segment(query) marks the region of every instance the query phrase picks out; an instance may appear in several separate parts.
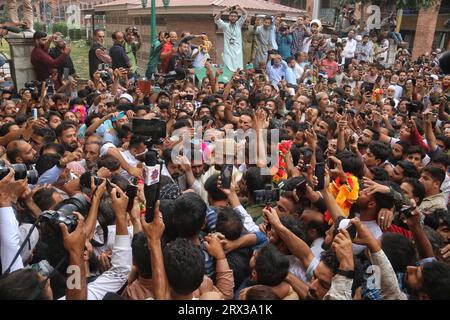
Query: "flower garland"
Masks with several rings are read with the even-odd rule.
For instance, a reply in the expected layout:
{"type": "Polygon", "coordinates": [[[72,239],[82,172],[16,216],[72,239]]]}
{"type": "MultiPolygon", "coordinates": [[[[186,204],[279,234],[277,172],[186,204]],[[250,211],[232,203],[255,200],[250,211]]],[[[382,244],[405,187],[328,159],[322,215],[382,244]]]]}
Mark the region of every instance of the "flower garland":
{"type": "Polygon", "coordinates": [[[286,180],[288,177],[286,158],[287,153],[290,151],[293,142],[290,140],[283,140],[282,142],[278,144],[278,164],[275,164],[272,168],[273,181],[276,185],[277,184],[282,180],[286,180]]]}

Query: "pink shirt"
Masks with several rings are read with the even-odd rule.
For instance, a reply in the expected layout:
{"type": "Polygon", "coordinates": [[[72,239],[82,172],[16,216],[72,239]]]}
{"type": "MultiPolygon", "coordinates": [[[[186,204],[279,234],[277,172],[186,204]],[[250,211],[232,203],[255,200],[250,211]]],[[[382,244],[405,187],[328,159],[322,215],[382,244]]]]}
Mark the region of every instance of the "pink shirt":
{"type": "Polygon", "coordinates": [[[339,67],[336,61],[331,61],[327,59],[323,59],[321,63],[322,68],[326,73],[329,79],[334,77],[336,73],[339,69],[339,67]]]}

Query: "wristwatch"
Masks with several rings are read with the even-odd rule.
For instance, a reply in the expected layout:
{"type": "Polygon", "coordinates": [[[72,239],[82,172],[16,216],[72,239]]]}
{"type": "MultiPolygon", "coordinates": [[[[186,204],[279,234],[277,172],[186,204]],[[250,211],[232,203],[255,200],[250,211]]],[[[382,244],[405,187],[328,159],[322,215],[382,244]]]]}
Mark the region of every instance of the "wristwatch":
{"type": "Polygon", "coordinates": [[[354,279],[355,275],[355,274],[354,270],[346,270],[338,269],[337,272],[337,274],[341,275],[349,279],[354,279]]]}

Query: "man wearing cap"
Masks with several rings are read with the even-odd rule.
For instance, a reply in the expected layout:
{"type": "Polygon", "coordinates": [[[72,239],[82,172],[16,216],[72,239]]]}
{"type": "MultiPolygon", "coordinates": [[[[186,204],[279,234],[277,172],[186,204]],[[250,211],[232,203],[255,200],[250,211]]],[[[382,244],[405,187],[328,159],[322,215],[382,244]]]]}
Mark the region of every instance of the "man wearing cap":
{"type": "Polygon", "coordinates": [[[34,33],[33,40],[36,47],[32,50],[31,57],[31,63],[33,64],[35,72],[36,72],[37,80],[44,81],[50,77],[51,71],[54,68],[58,68],[64,64],[71,51],[70,47],[66,45],[62,51],[58,58],[55,59],[50,56],[47,50],[49,41],[45,32],[38,31],[34,33]]]}
{"type": "Polygon", "coordinates": [[[119,98],[119,104],[132,104],[134,103],[134,99],[133,98],[130,94],[126,93],[122,94],[119,98]]]}
{"type": "MultiPolygon", "coordinates": [[[[117,116],[112,118],[111,120],[113,127],[113,129],[111,129],[105,132],[103,137],[103,141],[106,145],[107,141],[111,143],[118,148],[121,142],[118,136],[118,134],[117,130],[121,128],[129,122],[128,119],[127,115],[123,112],[119,112],[117,116]]],[[[102,152],[101,152],[103,155],[103,148],[102,146],[102,152]]]]}

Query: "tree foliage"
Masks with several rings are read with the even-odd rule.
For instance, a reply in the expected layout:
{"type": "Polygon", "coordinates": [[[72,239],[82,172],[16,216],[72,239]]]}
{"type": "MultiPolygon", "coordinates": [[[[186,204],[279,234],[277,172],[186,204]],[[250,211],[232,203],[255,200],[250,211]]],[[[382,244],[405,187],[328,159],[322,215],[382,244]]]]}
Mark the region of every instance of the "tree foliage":
{"type": "MultiPolygon", "coordinates": [[[[428,8],[433,6],[441,2],[441,0],[396,0],[396,9],[411,9],[418,10],[424,8],[428,8]]],[[[387,6],[393,2],[386,0],[340,0],[341,5],[347,4],[364,3],[362,4],[370,3],[374,5],[379,5],[380,7],[387,6]]]]}

